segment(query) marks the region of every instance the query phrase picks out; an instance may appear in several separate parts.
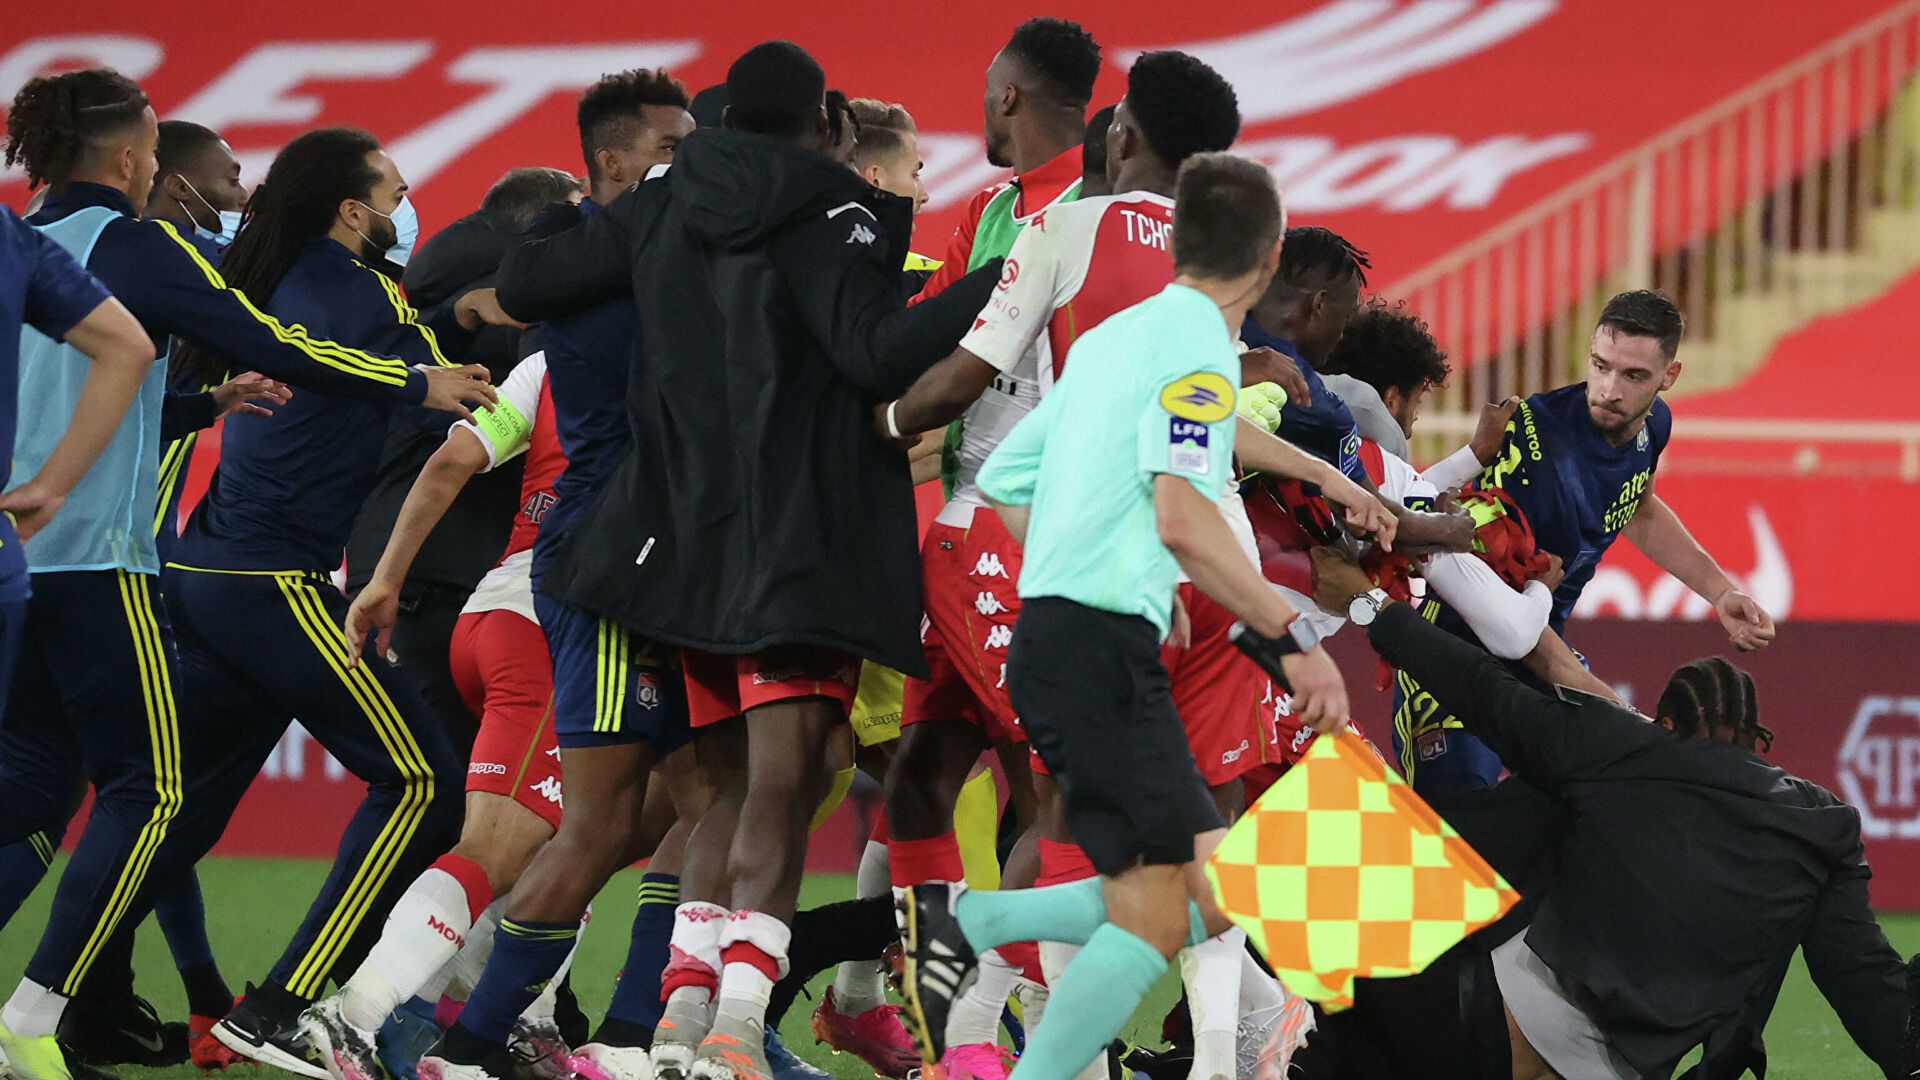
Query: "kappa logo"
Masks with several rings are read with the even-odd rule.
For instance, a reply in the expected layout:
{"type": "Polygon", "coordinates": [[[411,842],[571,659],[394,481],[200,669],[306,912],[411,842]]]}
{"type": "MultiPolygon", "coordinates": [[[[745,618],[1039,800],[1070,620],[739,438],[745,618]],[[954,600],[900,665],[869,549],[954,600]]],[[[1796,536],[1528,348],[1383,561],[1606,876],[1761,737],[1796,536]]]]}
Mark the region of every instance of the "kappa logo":
{"type": "Polygon", "coordinates": [[[977,576],[995,576],[1003,578],[1009,577],[1001,560],[997,554],[992,552],[982,552],[972,572],[977,576]]]}
{"type": "Polygon", "coordinates": [[[855,243],[866,245],[872,245],[876,239],[876,234],[864,224],[856,221],[846,242],[850,244],[855,243]]]}
{"type": "Polygon", "coordinates": [[[539,794],[555,804],[562,804],[562,786],[560,780],[550,776],[537,783],[529,786],[531,790],[539,794]]]}
{"type": "Polygon", "coordinates": [[[1008,610],[992,591],[983,591],[977,594],[974,606],[981,615],[990,615],[1003,613],[1008,610]]]}
{"type": "Polygon", "coordinates": [[[473,775],[505,775],[507,771],[505,764],[489,762],[474,761],[469,764],[469,773],[473,775]]]}
{"type": "Polygon", "coordinates": [[[1243,756],[1250,747],[1250,743],[1244,738],[1237,747],[1223,753],[1221,757],[1221,765],[1229,765],[1235,763],[1243,756]]]}
{"type": "Polygon", "coordinates": [[[1013,631],[1011,627],[996,625],[990,628],[985,638],[985,648],[995,650],[1004,649],[1010,646],[1013,631]]]}

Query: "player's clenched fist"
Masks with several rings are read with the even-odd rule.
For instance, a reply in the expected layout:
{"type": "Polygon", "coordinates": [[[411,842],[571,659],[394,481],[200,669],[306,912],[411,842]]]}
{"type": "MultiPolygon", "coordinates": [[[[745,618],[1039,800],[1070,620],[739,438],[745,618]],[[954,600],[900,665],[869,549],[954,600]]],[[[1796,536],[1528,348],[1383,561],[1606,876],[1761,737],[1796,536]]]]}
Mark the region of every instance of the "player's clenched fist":
{"type": "Polygon", "coordinates": [[[1339,670],[1322,646],[1310,650],[1285,656],[1281,662],[1291,692],[1294,712],[1305,725],[1320,733],[1336,732],[1345,722],[1349,714],[1347,694],[1339,670]]]}

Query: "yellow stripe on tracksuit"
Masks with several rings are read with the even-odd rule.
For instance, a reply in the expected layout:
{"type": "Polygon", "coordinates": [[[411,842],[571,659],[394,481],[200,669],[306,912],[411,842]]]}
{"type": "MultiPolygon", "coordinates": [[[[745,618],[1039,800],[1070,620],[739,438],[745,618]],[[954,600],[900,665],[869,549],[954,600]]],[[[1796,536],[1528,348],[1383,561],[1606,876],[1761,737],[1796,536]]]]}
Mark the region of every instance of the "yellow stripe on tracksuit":
{"type": "Polygon", "coordinates": [[[347,641],[324,607],[317,590],[302,572],[276,575],[276,581],[296,621],[360,708],[406,781],[401,802],[388,819],[288,981],[287,990],[306,999],[318,997],[331,970],[390,877],[393,868],[412,841],[435,794],[435,778],[421,750],[386,691],[365,665],[347,668],[347,641]]]}
{"type": "Polygon", "coordinates": [[[599,621],[596,675],[596,690],[593,729],[596,733],[618,734],[626,701],[630,651],[627,629],[616,622],[604,618],[599,621]]]}
{"type": "Polygon", "coordinates": [[[38,858],[42,861],[43,865],[50,865],[54,856],[54,848],[52,840],[45,831],[34,832],[29,837],[29,842],[38,858]]]}
{"type": "Polygon", "coordinates": [[[373,275],[383,287],[400,323],[413,325],[421,334],[435,362],[442,367],[456,366],[452,361],[448,360],[439,347],[436,334],[426,324],[418,322],[418,311],[407,303],[397,284],[386,275],[367,267],[362,267],[373,275]]]}
{"type": "MultiPolygon", "coordinates": [[[[1408,782],[1412,783],[1417,763],[1417,751],[1415,745],[1415,735],[1421,719],[1415,716],[1416,699],[1421,692],[1419,684],[1403,671],[1395,670],[1395,678],[1401,692],[1401,704],[1394,712],[1393,723],[1399,738],[1402,773],[1408,782]]],[[[1440,607],[1437,601],[1427,601],[1420,609],[1420,616],[1430,623],[1436,622],[1440,607]]]]}
{"type": "Polygon", "coordinates": [[[183,475],[199,434],[196,430],[181,437],[168,446],[161,459],[158,470],[158,491],[154,521],[154,536],[158,536],[164,527],[166,511],[173,505],[172,496],[183,475]]]}
{"type": "MultiPolygon", "coordinates": [[[[314,338],[299,324],[285,324],[258,309],[244,293],[232,287],[192,244],[181,237],[171,224],[159,219],[150,219],[162,228],[196,265],[213,288],[230,294],[278,340],[299,350],[315,361],[344,373],[395,386],[406,385],[412,369],[402,360],[374,355],[329,340],[314,338]]],[[[440,358],[436,344],[435,355],[445,364],[444,358],[440,358]]]]}
{"type": "Polygon", "coordinates": [[[179,729],[164,644],[152,605],[152,592],[138,577],[123,570],[115,570],[141,685],[153,758],[157,802],[147,822],[142,827],[114,885],[105,908],[58,992],[70,997],[78,992],[91,966],[138,895],[154,857],[182,805],[183,795],[179,729]]]}

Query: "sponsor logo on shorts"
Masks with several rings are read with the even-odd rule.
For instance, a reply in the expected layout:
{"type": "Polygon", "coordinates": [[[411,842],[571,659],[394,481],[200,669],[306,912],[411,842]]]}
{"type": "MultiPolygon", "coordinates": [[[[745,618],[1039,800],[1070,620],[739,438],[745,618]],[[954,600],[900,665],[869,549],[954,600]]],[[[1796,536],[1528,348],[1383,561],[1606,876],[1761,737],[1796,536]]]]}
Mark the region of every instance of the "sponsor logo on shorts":
{"type": "Polygon", "coordinates": [[[491,762],[474,761],[469,764],[469,773],[475,775],[505,775],[508,770],[504,764],[491,762]]]}
{"type": "Polygon", "coordinates": [[[1302,751],[1315,736],[1316,732],[1312,728],[1303,726],[1296,731],[1290,742],[1290,750],[1296,753],[1302,751]]]}
{"type": "Polygon", "coordinates": [[[1235,763],[1243,756],[1250,747],[1249,741],[1243,739],[1237,747],[1221,754],[1221,764],[1228,765],[1235,763]]]}
{"type": "Polygon", "coordinates": [[[976,597],[974,604],[976,611],[983,615],[991,615],[1007,612],[1007,608],[992,591],[981,591],[976,597]]]}
{"type": "Polygon", "coordinates": [[[983,552],[977,561],[973,571],[974,576],[1009,578],[1002,561],[996,553],[990,552],[983,552]]]}
{"type": "Polygon", "coordinates": [[[553,777],[545,777],[538,783],[529,785],[529,790],[539,794],[551,802],[557,804],[562,804],[562,786],[560,781],[553,777]]]}
{"type": "Polygon", "coordinates": [[[989,629],[985,639],[985,648],[990,649],[1005,649],[1010,645],[1012,634],[1012,628],[1004,625],[994,625],[989,629]]]}

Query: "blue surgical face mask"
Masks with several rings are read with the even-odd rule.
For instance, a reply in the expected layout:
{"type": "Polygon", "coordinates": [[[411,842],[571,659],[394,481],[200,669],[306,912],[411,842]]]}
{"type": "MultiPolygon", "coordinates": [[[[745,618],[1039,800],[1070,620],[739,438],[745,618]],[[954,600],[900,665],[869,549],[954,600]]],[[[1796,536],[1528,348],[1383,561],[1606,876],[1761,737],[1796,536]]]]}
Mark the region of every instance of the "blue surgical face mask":
{"type": "Polygon", "coordinates": [[[231,244],[237,235],[242,217],[242,211],[217,211],[185,177],[181,175],[182,182],[202,205],[214,213],[221,227],[217,232],[199,224],[197,217],[190,208],[186,208],[196,234],[222,247],[231,244]]]}
{"type": "MultiPolygon", "coordinates": [[[[405,267],[418,240],[419,226],[417,213],[407,196],[403,195],[395,209],[390,214],[381,212],[362,201],[361,205],[371,212],[389,220],[395,229],[396,239],[393,245],[385,250],[384,257],[399,266],[405,267]]],[[[361,238],[374,246],[374,242],[362,232],[361,238]]]]}

